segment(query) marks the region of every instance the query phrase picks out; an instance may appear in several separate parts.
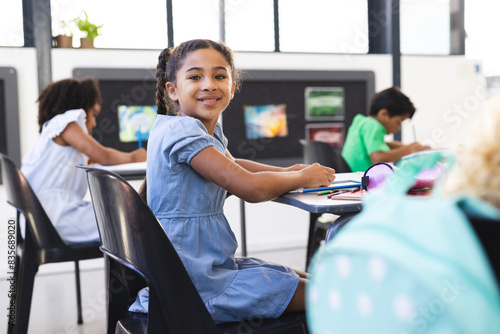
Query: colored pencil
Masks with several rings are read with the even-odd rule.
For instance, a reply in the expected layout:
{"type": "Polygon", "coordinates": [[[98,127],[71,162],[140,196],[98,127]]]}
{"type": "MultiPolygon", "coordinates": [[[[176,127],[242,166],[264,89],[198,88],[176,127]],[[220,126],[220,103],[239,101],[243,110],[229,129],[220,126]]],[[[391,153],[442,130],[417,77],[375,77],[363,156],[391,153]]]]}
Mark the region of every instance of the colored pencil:
{"type": "Polygon", "coordinates": [[[340,189],[358,187],[360,186],[360,182],[356,182],[348,181],[352,183],[353,184],[341,185],[337,185],[326,187],[317,188],[303,189],[292,191],[289,193],[300,193],[319,192],[329,190],[333,190],[340,189]]]}

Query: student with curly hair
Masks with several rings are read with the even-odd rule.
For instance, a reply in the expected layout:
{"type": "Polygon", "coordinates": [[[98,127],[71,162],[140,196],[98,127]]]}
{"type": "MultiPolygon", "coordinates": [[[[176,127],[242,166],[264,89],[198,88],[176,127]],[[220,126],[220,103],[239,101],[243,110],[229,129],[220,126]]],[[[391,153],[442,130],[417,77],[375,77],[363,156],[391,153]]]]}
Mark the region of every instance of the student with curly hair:
{"type": "Polygon", "coordinates": [[[58,233],[65,242],[69,243],[100,240],[91,202],[83,201],[87,188],[85,173],[74,166],[80,164],[87,164],[89,160],[104,165],[109,165],[142,161],[146,161],[146,150],[138,149],[128,153],[103,146],[89,134],[96,125],[96,118],[101,108],[101,97],[97,81],[91,78],[81,79],[66,79],[51,83],[42,90],[38,99],[39,106],[38,119],[40,136],[37,142],[23,159],[21,171],[28,181],[58,233]]]}

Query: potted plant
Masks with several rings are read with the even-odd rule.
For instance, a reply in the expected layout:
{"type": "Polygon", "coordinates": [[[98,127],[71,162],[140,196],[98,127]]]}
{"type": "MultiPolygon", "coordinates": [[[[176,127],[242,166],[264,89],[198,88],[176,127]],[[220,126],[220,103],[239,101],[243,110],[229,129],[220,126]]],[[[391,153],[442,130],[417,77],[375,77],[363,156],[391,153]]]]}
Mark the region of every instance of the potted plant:
{"type": "Polygon", "coordinates": [[[61,33],[54,37],[55,45],[53,45],[57,48],[72,48],[73,33],[69,22],[62,20],[59,21],[60,29],[59,29],[61,33]]]}
{"type": "Polygon", "coordinates": [[[88,15],[84,10],[85,19],[82,19],[82,15],[74,20],[78,27],[80,31],[84,32],[87,36],[80,38],[81,44],[81,48],[94,48],[94,39],[100,35],[99,30],[103,25],[98,26],[88,21],[88,15]]]}

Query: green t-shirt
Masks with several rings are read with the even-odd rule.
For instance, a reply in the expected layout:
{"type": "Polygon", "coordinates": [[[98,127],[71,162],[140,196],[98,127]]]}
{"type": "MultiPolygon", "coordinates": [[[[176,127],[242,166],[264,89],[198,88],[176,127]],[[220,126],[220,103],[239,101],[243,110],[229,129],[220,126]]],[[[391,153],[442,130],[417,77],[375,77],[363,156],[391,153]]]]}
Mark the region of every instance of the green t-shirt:
{"type": "Polygon", "coordinates": [[[353,172],[364,171],[372,165],[370,154],[377,151],[389,151],[390,149],[384,140],[386,134],[386,130],[380,122],[373,118],[358,114],[354,118],[352,123],[348,130],[348,131],[342,152],[342,156],[353,172]]]}

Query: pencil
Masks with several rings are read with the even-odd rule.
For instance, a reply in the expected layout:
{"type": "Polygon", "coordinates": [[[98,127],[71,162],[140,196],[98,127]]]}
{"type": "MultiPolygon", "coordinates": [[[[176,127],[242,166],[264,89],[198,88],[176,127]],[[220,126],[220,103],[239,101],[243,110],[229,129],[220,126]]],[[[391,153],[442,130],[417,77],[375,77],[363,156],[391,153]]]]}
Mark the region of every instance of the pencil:
{"type": "Polygon", "coordinates": [[[294,191],[289,192],[291,193],[300,193],[319,192],[329,190],[334,190],[338,189],[351,188],[358,187],[360,186],[360,182],[352,182],[353,184],[340,185],[336,185],[328,187],[314,188],[306,189],[302,189],[294,191]]]}
{"type": "Polygon", "coordinates": [[[319,195],[323,195],[330,194],[334,192],[334,190],[323,190],[325,191],[320,191],[316,194],[319,195]]]}

